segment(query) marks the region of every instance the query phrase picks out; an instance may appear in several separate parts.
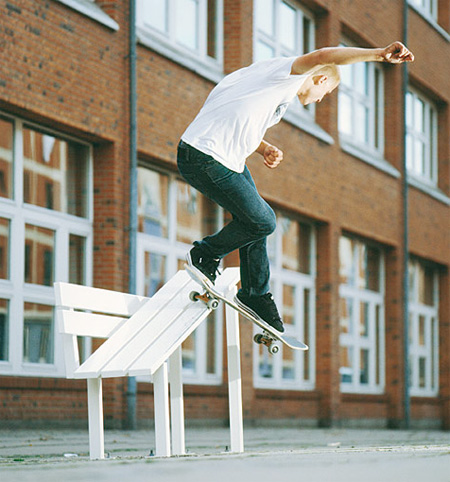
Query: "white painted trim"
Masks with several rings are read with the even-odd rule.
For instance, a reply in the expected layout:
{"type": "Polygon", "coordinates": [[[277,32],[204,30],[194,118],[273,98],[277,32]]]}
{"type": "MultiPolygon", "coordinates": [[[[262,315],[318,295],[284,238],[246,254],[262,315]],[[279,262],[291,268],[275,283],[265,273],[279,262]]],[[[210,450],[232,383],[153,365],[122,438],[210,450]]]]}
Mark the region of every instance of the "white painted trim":
{"type": "Polygon", "coordinates": [[[90,0],[55,0],[73,9],[86,16],[111,29],[115,31],[119,31],[119,24],[106,14],[94,1],[90,0]]]}

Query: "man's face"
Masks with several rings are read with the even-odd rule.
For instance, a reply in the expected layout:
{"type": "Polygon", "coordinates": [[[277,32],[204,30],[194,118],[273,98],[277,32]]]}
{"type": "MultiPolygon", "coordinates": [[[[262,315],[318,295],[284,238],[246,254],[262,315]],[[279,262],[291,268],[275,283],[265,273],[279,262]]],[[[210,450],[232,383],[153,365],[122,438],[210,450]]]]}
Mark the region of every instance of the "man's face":
{"type": "Polygon", "coordinates": [[[317,75],[308,78],[297,93],[300,103],[304,105],[308,105],[312,103],[320,103],[325,96],[330,93],[337,87],[338,83],[331,81],[327,76],[323,75],[317,75]]]}

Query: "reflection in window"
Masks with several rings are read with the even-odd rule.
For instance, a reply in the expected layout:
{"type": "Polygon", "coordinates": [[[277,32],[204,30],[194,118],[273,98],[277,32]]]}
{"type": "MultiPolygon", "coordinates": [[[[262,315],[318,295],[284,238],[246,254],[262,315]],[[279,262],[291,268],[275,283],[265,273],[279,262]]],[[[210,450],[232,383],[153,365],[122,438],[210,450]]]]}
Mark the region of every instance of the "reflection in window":
{"type": "Polygon", "coordinates": [[[164,284],[166,279],[166,257],[162,255],[157,254],[153,254],[147,251],[146,250],[144,262],[145,264],[144,273],[145,279],[144,290],[145,288],[144,295],[150,297],[154,295],[164,284]]]}
{"type": "Polygon", "coordinates": [[[434,265],[415,258],[409,260],[409,289],[410,293],[409,312],[410,372],[411,393],[418,396],[434,396],[438,394],[439,381],[438,350],[439,346],[438,319],[439,308],[438,283],[438,270],[434,265]]]}
{"type": "Polygon", "coordinates": [[[9,250],[10,240],[10,221],[4,218],[0,218],[0,279],[9,279],[9,250]]]}
{"type": "Polygon", "coordinates": [[[9,356],[9,305],[9,301],[4,299],[0,299],[0,361],[7,361],[9,356]]]}
{"type": "Polygon", "coordinates": [[[54,263],[55,241],[55,232],[49,229],[26,224],[25,229],[25,282],[47,286],[52,286],[54,281],[54,263]]]}
{"type": "Polygon", "coordinates": [[[383,263],[382,252],[380,248],[346,236],[341,236],[339,244],[340,272],[340,311],[339,315],[341,364],[340,370],[342,390],[365,393],[380,392],[383,388],[384,379],[383,375],[384,331],[384,296],[382,283],[383,263]]]}
{"type": "Polygon", "coordinates": [[[168,233],[168,196],[169,176],[144,168],[138,168],[138,230],[140,232],[154,236],[167,238],[168,233]]]}
{"type": "Polygon", "coordinates": [[[31,363],[48,364],[53,363],[53,307],[39,304],[26,302],[24,305],[24,321],[23,344],[23,361],[31,363]]]}
{"type": "Polygon", "coordinates": [[[13,193],[13,127],[13,123],[0,118],[0,197],[12,199],[13,193]]]}
{"type": "Polygon", "coordinates": [[[69,282],[77,284],[85,284],[86,280],[85,268],[86,266],[86,237],[70,234],[69,239],[69,282]]]}
{"type": "Polygon", "coordinates": [[[23,190],[24,202],[33,205],[81,217],[88,217],[88,173],[89,151],[88,147],[74,142],[59,139],[51,135],[42,133],[33,129],[24,127],[23,134],[24,169],[23,190]]]}
{"type": "Polygon", "coordinates": [[[438,177],[437,152],[437,114],[436,109],[431,102],[421,95],[411,90],[406,93],[406,114],[407,124],[406,147],[406,158],[408,170],[412,173],[422,178],[426,181],[436,184],[438,177]]]}

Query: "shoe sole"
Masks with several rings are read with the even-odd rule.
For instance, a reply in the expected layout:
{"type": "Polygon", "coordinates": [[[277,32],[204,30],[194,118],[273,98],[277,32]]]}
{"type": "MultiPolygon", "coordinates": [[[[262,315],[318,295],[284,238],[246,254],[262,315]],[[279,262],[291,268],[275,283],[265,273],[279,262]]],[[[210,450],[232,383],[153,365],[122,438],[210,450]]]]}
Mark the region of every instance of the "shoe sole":
{"type": "Polygon", "coordinates": [[[266,325],[272,330],[276,331],[278,334],[283,335],[284,331],[280,331],[271,325],[266,321],[263,319],[254,311],[246,305],[235,295],[234,297],[234,301],[239,307],[245,311],[250,315],[255,318],[259,321],[266,325]]]}

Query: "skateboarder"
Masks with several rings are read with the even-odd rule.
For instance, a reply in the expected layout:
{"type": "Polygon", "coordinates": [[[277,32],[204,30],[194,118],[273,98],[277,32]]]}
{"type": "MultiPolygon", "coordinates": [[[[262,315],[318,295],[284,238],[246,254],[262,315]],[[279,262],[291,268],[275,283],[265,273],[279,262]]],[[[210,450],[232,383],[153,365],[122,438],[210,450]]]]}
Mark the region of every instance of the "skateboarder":
{"type": "Polygon", "coordinates": [[[248,156],[254,152],[260,154],[266,167],[274,170],[283,159],[283,152],[263,139],[267,129],[280,121],[290,102],[297,96],[302,104],[318,103],[338,86],[340,79],[338,65],[374,61],[396,63],[414,60],[413,54],[400,42],[395,42],[386,47],[370,49],[347,47],[323,48],[298,57],[275,58],[258,62],[229,74],[212,90],[199,113],[183,134],[178,147],[178,167],[181,174],[189,184],[231,213],[233,220],[217,233],[196,242],[185,258],[189,266],[203,274],[214,283],[221,258],[238,248],[240,256],[241,288],[235,298],[237,304],[280,332],[284,331],[283,323],[269,289],[270,270],[266,246],[267,237],[276,229],[276,218],[272,209],[260,196],[245,163],[248,156]]]}

